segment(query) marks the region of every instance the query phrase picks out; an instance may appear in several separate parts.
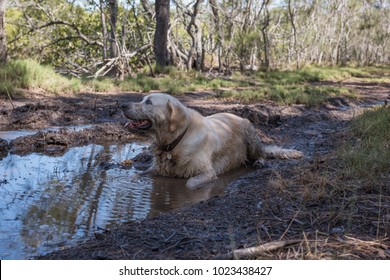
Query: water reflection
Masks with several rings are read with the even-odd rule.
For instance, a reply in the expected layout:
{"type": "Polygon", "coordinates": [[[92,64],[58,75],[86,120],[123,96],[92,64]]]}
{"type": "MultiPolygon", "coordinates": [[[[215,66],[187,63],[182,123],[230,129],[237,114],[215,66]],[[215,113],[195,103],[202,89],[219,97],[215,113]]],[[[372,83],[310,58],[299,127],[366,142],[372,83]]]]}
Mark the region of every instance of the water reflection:
{"type": "Polygon", "coordinates": [[[225,176],[208,187],[191,190],[185,187],[185,180],[140,175],[134,168],[124,169],[118,164],[139,154],[146,146],[141,143],[133,143],[125,145],[114,145],[108,146],[92,145],[70,149],[63,155],[58,157],[36,154],[21,156],[10,154],[0,161],[0,259],[22,259],[56,250],[69,243],[92,235],[96,230],[108,228],[121,222],[143,219],[149,215],[154,215],[170,209],[192,204],[222,193],[227,182],[238,176],[240,172],[225,176]],[[107,163],[112,163],[111,167],[107,169],[107,163]]]}

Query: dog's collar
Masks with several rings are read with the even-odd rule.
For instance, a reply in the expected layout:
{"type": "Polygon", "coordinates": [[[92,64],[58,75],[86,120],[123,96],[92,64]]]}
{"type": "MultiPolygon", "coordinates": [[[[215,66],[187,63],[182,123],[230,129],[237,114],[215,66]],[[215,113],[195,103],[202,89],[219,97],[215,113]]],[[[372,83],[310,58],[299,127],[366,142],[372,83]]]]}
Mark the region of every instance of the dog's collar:
{"type": "Polygon", "coordinates": [[[176,139],[173,142],[162,148],[163,151],[170,152],[176,147],[183,138],[186,133],[188,129],[188,126],[183,133],[176,139]]]}

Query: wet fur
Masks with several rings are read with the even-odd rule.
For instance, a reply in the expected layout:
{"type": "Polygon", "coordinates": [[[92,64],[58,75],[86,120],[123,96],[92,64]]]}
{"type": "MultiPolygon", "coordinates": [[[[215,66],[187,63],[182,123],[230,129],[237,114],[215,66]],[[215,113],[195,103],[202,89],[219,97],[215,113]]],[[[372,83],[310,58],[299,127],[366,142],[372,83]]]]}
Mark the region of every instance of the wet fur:
{"type": "Polygon", "coordinates": [[[303,156],[300,151],[285,149],[275,146],[263,146],[257,133],[250,121],[229,113],[220,113],[205,117],[196,111],[186,107],[174,97],[164,94],[152,94],[147,96],[139,103],[132,103],[123,110],[126,117],[133,120],[142,120],[147,119],[151,121],[152,125],[151,131],[154,138],[151,147],[154,157],[153,163],[148,171],[158,175],[173,177],[188,178],[187,187],[194,187],[213,180],[219,175],[249,162],[262,162],[266,157],[289,158],[297,158],[303,156]],[[181,136],[184,135],[172,151],[167,151],[165,148],[181,136]]]}

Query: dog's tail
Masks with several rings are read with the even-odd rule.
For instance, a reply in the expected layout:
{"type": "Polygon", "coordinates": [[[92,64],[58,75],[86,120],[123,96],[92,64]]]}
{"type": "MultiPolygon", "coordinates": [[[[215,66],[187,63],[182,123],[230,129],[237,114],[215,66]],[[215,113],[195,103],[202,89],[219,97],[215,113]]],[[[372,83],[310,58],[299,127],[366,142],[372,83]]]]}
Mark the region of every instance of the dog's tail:
{"type": "Polygon", "coordinates": [[[292,149],[288,149],[282,148],[278,146],[273,146],[275,145],[269,146],[265,145],[264,147],[263,145],[263,151],[264,155],[268,158],[288,159],[300,158],[303,157],[303,153],[300,151],[292,149]]]}
{"type": "Polygon", "coordinates": [[[247,120],[243,125],[245,131],[244,133],[245,137],[244,141],[245,141],[248,148],[248,161],[255,161],[262,160],[266,158],[291,159],[303,157],[303,153],[297,150],[291,149],[287,149],[272,145],[263,145],[263,144],[260,138],[252,124],[247,120]]]}

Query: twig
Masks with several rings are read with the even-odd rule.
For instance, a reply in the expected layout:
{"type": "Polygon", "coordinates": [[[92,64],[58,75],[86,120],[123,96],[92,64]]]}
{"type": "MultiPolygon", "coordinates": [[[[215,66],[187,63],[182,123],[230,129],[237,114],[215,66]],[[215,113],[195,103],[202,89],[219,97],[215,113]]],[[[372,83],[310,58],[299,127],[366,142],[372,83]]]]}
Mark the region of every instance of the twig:
{"type": "Polygon", "coordinates": [[[115,107],[110,111],[109,115],[112,116],[118,111],[119,107],[119,103],[120,102],[116,101],[116,107],[115,107]]]}
{"type": "Polygon", "coordinates": [[[172,237],[176,235],[176,231],[174,231],[170,236],[165,239],[164,238],[164,242],[168,242],[172,237]]]}
{"type": "Polygon", "coordinates": [[[159,251],[162,253],[171,249],[177,246],[190,243],[194,242],[194,240],[182,241],[188,238],[183,238],[181,239],[177,242],[171,246],[168,247],[161,250],[159,251]]]}
{"type": "Polygon", "coordinates": [[[282,235],[279,239],[280,240],[284,239],[283,238],[287,233],[291,226],[291,225],[296,218],[300,211],[299,209],[295,214],[291,221],[290,222],[288,226],[282,235]]]}
{"type": "Polygon", "coordinates": [[[302,242],[303,243],[306,245],[306,248],[310,255],[312,254],[311,251],[310,247],[309,240],[308,240],[306,235],[304,231],[303,234],[303,236],[304,238],[302,242]]]}
{"type": "Polygon", "coordinates": [[[15,109],[15,107],[12,100],[11,96],[8,90],[7,86],[5,86],[6,91],[11,104],[13,109],[15,109]]]}
{"type": "Polygon", "coordinates": [[[100,96],[96,96],[95,100],[94,98],[94,102],[93,111],[97,110],[96,109],[96,104],[99,97],[100,96]]]}

